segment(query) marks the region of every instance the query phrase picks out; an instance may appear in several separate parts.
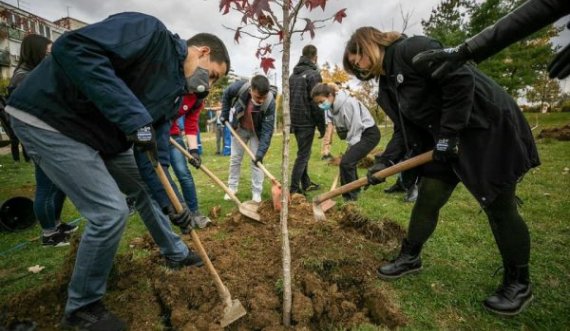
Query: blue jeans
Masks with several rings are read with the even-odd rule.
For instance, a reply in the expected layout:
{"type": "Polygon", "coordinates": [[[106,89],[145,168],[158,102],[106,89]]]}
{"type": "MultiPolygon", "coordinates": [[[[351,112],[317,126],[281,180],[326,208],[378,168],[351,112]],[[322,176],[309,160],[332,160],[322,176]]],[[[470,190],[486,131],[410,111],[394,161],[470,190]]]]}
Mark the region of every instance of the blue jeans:
{"type": "Polygon", "coordinates": [[[86,145],[57,132],[49,131],[28,125],[13,117],[12,127],[29,152],[32,159],[45,173],[70,199],[84,218],[88,221],[79,245],[73,272],[68,288],[68,299],[64,313],[69,314],[77,309],[101,299],[105,293],[107,280],[129,213],[124,194],[136,201],[136,207],[144,223],[163,255],[173,260],[182,261],[189,253],[188,247],[172,230],[168,218],[162,212],[141,178],[131,150],[108,157],[102,157],[99,152],[86,145]]]}
{"type": "MultiPolygon", "coordinates": [[[[191,173],[188,167],[186,158],[177,148],[170,144],[170,163],[180,184],[185,201],[190,211],[194,212],[198,212],[198,202],[195,184],[191,173]]],[[[180,136],[172,137],[181,146],[185,147],[184,139],[180,136]]]]}
{"type": "Polygon", "coordinates": [[[36,193],[33,208],[34,206],[34,212],[43,230],[54,231],[60,220],[63,206],[66,196],[49,178],[38,165],[35,165],[36,193]]]}

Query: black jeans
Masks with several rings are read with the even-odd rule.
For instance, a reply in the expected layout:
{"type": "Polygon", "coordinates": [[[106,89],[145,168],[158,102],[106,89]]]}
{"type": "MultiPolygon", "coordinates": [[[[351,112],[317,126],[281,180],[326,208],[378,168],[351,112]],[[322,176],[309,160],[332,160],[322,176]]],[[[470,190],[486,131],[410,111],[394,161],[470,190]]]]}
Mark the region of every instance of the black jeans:
{"type": "Polygon", "coordinates": [[[311,150],[315,132],[315,127],[295,128],[294,133],[298,147],[297,156],[292,170],[290,191],[293,193],[301,193],[312,183],[308,174],[308,164],[311,154],[311,150]]]}
{"type": "MultiPolygon", "coordinates": [[[[349,147],[346,152],[342,157],[340,164],[340,175],[341,185],[344,185],[358,179],[357,169],[357,165],[360,160],[367,156],[369,152],[373,150],[377,145],[380,139],[380,132],[376,125],[364,130],[358,143],[349,147]]],[[[351,201],[356,200],[360,190],[356,190],[342,194],[345,201],[351,201]]]]}

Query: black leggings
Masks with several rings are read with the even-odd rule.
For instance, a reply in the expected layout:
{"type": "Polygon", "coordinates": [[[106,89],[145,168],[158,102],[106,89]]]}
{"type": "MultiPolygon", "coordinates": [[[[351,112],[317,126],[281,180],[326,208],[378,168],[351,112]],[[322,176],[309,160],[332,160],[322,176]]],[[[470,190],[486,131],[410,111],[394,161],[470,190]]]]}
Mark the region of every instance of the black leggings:
{"type": "MultiPolygon", "coordinates": [[[[496,242],[503,260],[503,265],[515,266],[528,264],[530,253],[530,237],[527,226],[518,212],[515,195],[516,185],[505,189],[496,198],[493,202],[484,209],[487,216],[496,242]]],[[[445,205],[456,186],[437,179],[422,177],[420,184],[418,197],[412,211],[408,232],[408,241],[414,244],[423,245],[435,230],[437,223],[440,209],[445,205]]]]}

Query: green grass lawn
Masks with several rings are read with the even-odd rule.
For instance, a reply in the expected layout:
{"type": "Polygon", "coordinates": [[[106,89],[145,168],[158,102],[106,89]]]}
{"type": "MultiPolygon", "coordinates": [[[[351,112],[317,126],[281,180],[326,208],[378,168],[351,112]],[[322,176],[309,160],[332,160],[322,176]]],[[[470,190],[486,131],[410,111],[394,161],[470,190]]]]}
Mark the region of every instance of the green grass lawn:
{"type": "MultiPolygon", "coordinates": [[[[531,231],[531,275],[536,299],[523,314],[513,318],[502,318],[487,313],[480,304],[485,297],[492,293],[501,280],[501,273],[492,276],[501,263],[486,217],[474,199],[462,185],[458,187],[447,205],[442,209],[437,230],[425,246],[423,253],[424,269],[422,273],[390,283],[378,281],[378,287],[388,287],[409,320],[408,329],[527,330],[570,330],[570,257],[566,250],[570,245],[570,201],[568,191],[570,184],[570,152],[570,143],[544,139],[537,142],[542,162],[541,167],[531,170],[519,185],[517,194],[524,202],[520,210],[531,231]]],[[[31,229],[15,233],[0,233],[0,302],[4,302],[7,297],[51,281],[61,267],[67,248],[42,248],[38,239],[39,225],[31,229]],[[44,271],[34,275],[26,273],[27,267],[37,264],[47,267],[44,271]]],[[[358,204],[367,216],[376,219],[388,218],[406,227],[412,206],[402,202],[402,195],[385,195],[382,190],[395,180],[390,178],[386,184],[371,188],[362,194],[358,204]]],[[[35,184],[32,164],[14,164],[9,154],[0,155],[0,202],[18,195],[32,197],[35,184]]],[[[210,208],[220,204],[224,215],[234,208],[232,202],[222,201],[223,193],[204,174],[193,171],[202,211],[206,214],[210,208]]],[[[312,179],[327,189],[338,170],[320,160],[320,140],[315,139],[309,171],[312,179]]],[[[225,182],[227,178],[229,157],[214,156],[215,146],[213,134],[202,134],[205,151],[203,162],[225,182]]],[[[570,113],[554,114],[528,114],[529,122],[537,135],[541,129],[570,123],[570,113]]],[[[279,179],[282,136],[277,134],[264,163],[279,179]]],[[[146,231],[137,216],[132,216],[122,243],[123,251],[130,238],[139,236],[146,231]]],[[[249,163],[244,164],[238,197],[242,200],[250,200],[249,163]]],[[[74,220],[80,217],[68,200],[64,209],[64,220],[74,220]]],[[[337,155],[344,150],[345,144],[334,137],[333,154],[337,155]]],[[[381,148],[385,145],[391,135],[390,128],[382,128],[381,148]]],[[[263,198],[270,199],[270,183],[266,180],[263,198]]],[[[293,137],[291,143],[291,164],[296,151],[293,137]]],[[[361,330],[370,330],[375,328],[362,326],[361,330]]],[[[365,169],[359,171],[364,176],[365,169]]]]}

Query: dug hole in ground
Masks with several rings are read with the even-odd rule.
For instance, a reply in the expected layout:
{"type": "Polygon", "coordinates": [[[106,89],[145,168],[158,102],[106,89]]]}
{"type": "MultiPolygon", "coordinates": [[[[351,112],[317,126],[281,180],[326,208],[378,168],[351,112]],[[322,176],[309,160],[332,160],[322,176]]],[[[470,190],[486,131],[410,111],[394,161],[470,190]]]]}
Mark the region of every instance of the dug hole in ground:
{"type": "MultiPolygon", "coordinates": [[[[292,327],[297,330],[348,329],[365,323],[393,329],[406,324],[406,318],[391,300],[393,296],[376,278],[376,269],[381,262],[396,253],[405,232],[399,225],[389,220],[370,220],[362,216],[355,205],[347,204],[327,214],[328,221],[316,222],[313,218],[311,204],[301,195],[293,195],[289,211],[289,227],[293,284],[292,327]]],[[[205,267],[171,271],[161,265],[162,260],[152,240],[147,236],[130,241],[129,250],[116,257],[104,301],[108,308],[127,322],[130,330],[222,330],[218,323],[223,314],[223,305],[219,298],[215,285],[205,267]]],[[[230,325],[228,330],[287,330],[282,325],[282,294],[283,288],[281,238],[278,212],[273,210],[270,201],[262,201],[259,212],[266,225],[249,220],[236,211],[222,219],[216,220],[218,225],[199,231],[199,235],[219,274],[234,299],[240,299],[248,314],[230,325]]],[[[71,250],[64,266],[54,280],[42,287],[26,290],[6,302],[9,320],[29,318],[36,322],[39,330],[57,330],[65,301],[67,285],[73,265],[75,251],[71,250]]],[[[191,236],[185,235],[184,240],[192,247],[191,236]]]]}

